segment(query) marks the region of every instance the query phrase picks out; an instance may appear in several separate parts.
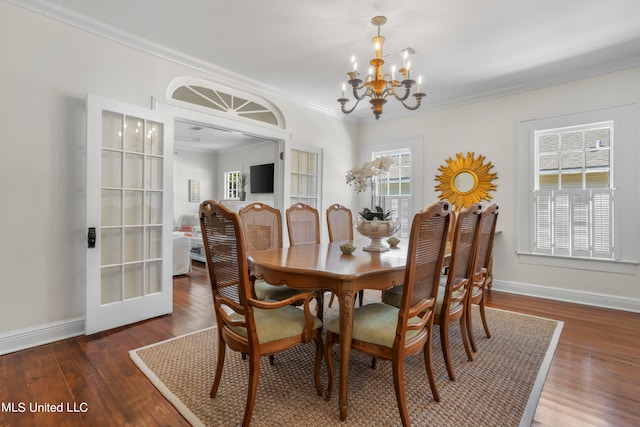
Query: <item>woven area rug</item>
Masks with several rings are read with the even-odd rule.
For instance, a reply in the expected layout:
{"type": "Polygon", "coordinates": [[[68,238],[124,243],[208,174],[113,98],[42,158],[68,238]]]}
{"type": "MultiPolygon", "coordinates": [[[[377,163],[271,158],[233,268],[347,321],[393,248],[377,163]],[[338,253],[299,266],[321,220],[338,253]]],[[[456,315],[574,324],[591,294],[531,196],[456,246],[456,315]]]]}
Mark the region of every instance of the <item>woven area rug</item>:
{"type": "MultiPolygon", "coordinates": [[[[433,361],[441,402],[434,402],[427,381],[422,354],[406,358],[405,379],[408,409],[413,426],[514,426],[531,424],[544,382],[562,327],[562,322],[487,308],[488,323],[492,334],[492,339],[485,338],[477,308],[473,314],[478,349],[473,362],[467,362],[457,324],[451,327],[451,348],[457,381],[449,382],[440,346],[438,326],[434,325],[433,361]]],[[[313,379],[314,344],[310,343],[277,355],[275,365],[269,365],[268,358],[263,358],[252,425],[259,426],[393,426],[401,424],[396,402],[390,362],[378,361],[377,369],[371,369],[369,357],[352,350],[349,377],[349,415],[347,421],[340,423],[337,400],[338,390],[338,345],[334,346],[333,354],[336,374],[332,399],[328,402],[316,394],[313,379]]],[[[130,356],[147,377],[193,426],[235,426],[241,424],[245,406],[248,378],[248,366],[238,353],[227,350],[221,385],[215,400],[208,397],[216,366],[216,328],[207,329],[131,351],[130,356]]],[[[326,320],[337,316],[336,305],[324,312],[326,320]]],[[[323,363],[321,382],[326,386],[327,374],[323,363]]]]}

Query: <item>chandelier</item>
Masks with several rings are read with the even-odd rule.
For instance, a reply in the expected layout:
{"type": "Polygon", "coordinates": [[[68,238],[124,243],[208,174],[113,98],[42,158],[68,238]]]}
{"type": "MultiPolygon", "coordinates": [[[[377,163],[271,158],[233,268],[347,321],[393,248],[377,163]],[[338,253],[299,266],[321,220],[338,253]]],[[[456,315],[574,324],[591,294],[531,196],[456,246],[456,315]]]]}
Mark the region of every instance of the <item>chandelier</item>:
{"type": "Polygon", "coordinates": [[[411,94],[411,89],[417,82],[410,78],[411,64],[408,60],[409,53],[413,53],[413,49],[409,48],[403,49],[403,66],[396,74],[395,64],[391,69],[391,73],[384,73],[383,68],[384,63],[383,56],[383,45],[385,38],[380,35],[380,27],[386,23],[386,16],[376,16],[371,20],[372,24],[378,28],[377,36],[373,38],[375,57],[368,62],[371,66],[368,74],[362,81],[359,77],[355,57],[352,57],[353,69],[347,73],[349,79],[347,83],[353,88],[353,95],[356,100],[355,104],[350,110],[344,107],[350,100],[345,97],[346,83],[342,88],[342,97],[337,100],[340,104],[343,113],[348,114],[354,110],[360,101],[368,97],[374,115],[378,120],[383,111],[383,106],[387,101],[387,97],[391,95],[403,105],[407,110],[415,110],[420,107],[422,98],[427,94],[421,92],[421,75],[418,79],[416,92],[412,95],[415,99],[415,104],[411,106],[404,103],[411,94]]]}

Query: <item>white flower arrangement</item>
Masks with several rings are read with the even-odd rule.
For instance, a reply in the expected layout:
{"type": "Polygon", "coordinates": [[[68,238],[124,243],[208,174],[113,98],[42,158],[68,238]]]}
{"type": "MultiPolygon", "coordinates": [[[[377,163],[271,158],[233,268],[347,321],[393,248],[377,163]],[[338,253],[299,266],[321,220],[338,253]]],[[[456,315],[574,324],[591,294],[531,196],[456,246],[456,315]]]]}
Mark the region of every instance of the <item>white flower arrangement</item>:
{"type": "Polygon", "coordinates": [[[373,187],[373,178],[384,174],[389,171],[389,170],[394,161],[388,156],[383,156],[369,162],[365,162],[361,167],[355,167],[347,172],[346,177],[346,182],[354,187],[355,191],[359,193],[373,187]]]}
{"type": "Polygon", "coordinates": [[[385,212],[383,207],[379,206],[384,203],[384,198],[377,196],[377,187],[376,178],[387,173],[394,162],[389,156],[381,156],[372,161],[366,162],[361,167],[355,167],[347,172],[346,177],[346,182],[351,185],[357,193],[359,193],[371,188],[371,209],[365,208],[359,213],[364,219],[369,220],[377,219],[382,220],[388,220],[392,211],[385,212]]]}

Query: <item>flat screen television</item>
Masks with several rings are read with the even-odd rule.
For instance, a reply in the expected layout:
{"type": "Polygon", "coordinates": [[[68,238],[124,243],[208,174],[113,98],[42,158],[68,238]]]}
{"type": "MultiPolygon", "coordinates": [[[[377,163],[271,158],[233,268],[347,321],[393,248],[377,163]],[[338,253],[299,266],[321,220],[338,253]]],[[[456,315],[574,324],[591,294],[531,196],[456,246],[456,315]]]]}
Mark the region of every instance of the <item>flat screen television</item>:
{"type": "Polygon", "coordinates": [[[249,173],[251,193],[274,193],[274,163],[270,163],[268,164],[256,165],[250,166],[250,173],[249,173]]]}

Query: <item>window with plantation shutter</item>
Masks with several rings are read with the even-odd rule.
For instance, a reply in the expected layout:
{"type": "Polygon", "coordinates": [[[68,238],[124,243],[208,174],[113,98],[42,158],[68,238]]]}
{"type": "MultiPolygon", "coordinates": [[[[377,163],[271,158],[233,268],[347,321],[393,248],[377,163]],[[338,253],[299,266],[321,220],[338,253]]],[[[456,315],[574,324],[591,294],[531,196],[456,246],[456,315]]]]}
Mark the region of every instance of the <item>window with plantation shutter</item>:
{"type": "Polygon", "coordinates": [[[519,121],[516,130],[517,139],[516,250],[522,262],[540,265],[560,266],[628,273],[633,273],[634,266],[640,262],[640,223],[637,219],[637,211],[640,198],[640,184],[637,177],[640,163],[639,136],[639,107],[637,103],[580,112],[519,121]]]}
{"type": "Polygon", "coordinates": [[[537,187],[534,191],[535,228],[534,252],[551,255],[593,258],[611,258],[613,254],[612,224],[611,169],[610,165],[613,129],[612,121],[563,128],[543,130],[535,132],[537,166],[535,170],[537,187]]]}

